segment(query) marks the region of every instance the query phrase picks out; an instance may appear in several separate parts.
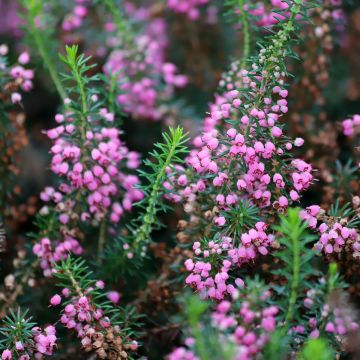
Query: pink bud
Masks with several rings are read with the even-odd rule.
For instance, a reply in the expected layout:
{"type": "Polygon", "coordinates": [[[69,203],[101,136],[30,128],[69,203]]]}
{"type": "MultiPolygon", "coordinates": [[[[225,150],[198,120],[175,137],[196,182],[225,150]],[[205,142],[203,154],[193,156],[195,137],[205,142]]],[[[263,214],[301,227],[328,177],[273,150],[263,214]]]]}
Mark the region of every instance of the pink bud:
{"type": "Polygon", "coordinates": [[[117,304],[120,300],[120,296],[119,292],[115,291],[110,291],[107,295],[108,299],[115,304],[117,304]]]}
{"type": "Polygon", "coordinates": [[[60,295],[56,294],[50,299],[50,303],[52,306],[56,306],[60,304],[61,303],[61,299],[60,295]]]}
{"type": "Polygon", "coordinates": [[[271,129],[271,134],[275,137],[280,137],[282,135],[282,131],[279,127],[275,126],[271,129]]]}

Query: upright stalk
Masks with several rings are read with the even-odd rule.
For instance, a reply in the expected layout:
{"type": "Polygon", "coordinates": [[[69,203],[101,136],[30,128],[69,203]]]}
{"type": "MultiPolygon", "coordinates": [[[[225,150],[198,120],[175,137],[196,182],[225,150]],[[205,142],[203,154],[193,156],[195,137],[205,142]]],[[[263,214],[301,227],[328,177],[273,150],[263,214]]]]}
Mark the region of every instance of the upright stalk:
{"type": "Polygon", "coordinates": [[[166,169],[171,163],[173,157],[179,144],[178,142],[174,141],[171,145],[171,147],[166,159],[157,175],[156,179],[153,185],[148,202],[147,208],[143,218],[143,222],[138,231],[136,235],[135,244],[144,241],[148,238],[151,231],[152,225],[156,218],[156,203],[159,192],[164,178],[166,174],[166,169]]]}
{"type": "Polygon", "coordinates": [[[290,239],[292,243],[293,247],[293,260],[292,273],[293,271],[290,297],[287,311],[285,319],[284,329],[286,329],[288,325],[292,320],[294,315],[294,308],[297,300],[300,274],[300,252],[299,239],[296,227],[292,232],[290,239]]]}
{"type": "Polygon", "coordinates": [[[36,45],[38,52],[44,63],[48,71],[58,93],[63,101],[66,97],[66,92],[59,77],[58,78],[58,73],[51,59],[51,57],[47,50],[47,46],[41,30],[37,25],[36,22],[42,14],[43,5],[41,0],[24,0],[23,3],[25,7],[28,11],[27,17],[30,33],[36,45]]]}
{"type": "Polygon", "coordinates": [[[245,0],[239,0],[239,6],[241,22],[242,27],[243,45],[243,50],[241,63],[241,67],[242,69],[245,65],[245,64],[249,57],[250,51],[250,39],[249,26],[247,14],[245,10],[244,9],[245,0]]]}

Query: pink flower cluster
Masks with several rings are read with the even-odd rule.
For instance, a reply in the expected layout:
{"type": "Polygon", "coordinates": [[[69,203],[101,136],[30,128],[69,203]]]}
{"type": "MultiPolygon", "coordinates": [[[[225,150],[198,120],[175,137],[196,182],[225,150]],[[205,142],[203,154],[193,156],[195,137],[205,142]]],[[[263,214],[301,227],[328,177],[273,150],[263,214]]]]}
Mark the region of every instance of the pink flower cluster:
{"type": "Polygon", "coordinates": [[[167,359],[170,360],[200,360],[200,358],[195,355],[193,351],[189,350],[184,347],[179,347],[175,349],[174,348],[173,352],[168,355],[167,359]]]}
{"type": "Polygon", "coordinates": [[[12,351],[8,349],[4,350],[1,355],[1,360],[11,360],[14,354],[15,359],[22,360],[29,360],[33,358],[33,353],[36,359],[42,359],[44,354],[46,356],[50,356],[53,354],[53,350],[56,345],[56,330],[54,326],[50,325],[43,330],[41,328],[37,327],[32,328],[32,338],[27,340],[26,342],[22,341],[18,341],[15,343],[14,350],[12,351]]]}
{"type": "Polygon", "coordinates": [[[356,230],[357,229],[347,227],[336,221],[329,222],[317,221],[321,211],[319,205],[312,205],[301,211],[300,214],[301,218],[308,223],[310,228],[315,229],[319,233],[320,237],[318,241],[315,245],[315,248],[322,252],[326,255],[337,254],[344,252],[345,248],[355,253],[360,252],[360,237],[356,230]]]}
{"type": "Polygon", "coordinates": [[[167,4],[168,8],[175,12],[186,15],[189,19],[193,20],[197,20],[200,16],[200,8],[205,5],[209,3],[209,0],[167,0],[167,4]]]}
{"type": "Polygon", "coordinates": [[[66,259],[70,253],[77,255],[82,255],[83,249],[78,241],[69,236],[65,236],[64,241],[57,241],[53,242],[47,238],[43,238],[37,243],[33,247],[33,252],[40,260],[40,266],[43,271],[44,277],[52,277],[54,265],[58,262],[66,259]]]}
{"type": "MultiPolygon", "coordinates": [[[[236,289],[231,283],[229,271],[237,268],[255,259],[259,255],[268,255],[268,248],[271,244],[274,236],[266,234],[266,224],[262,222],[256,222],[255,227],[241,235],[241,240],[239,244],[231,238],[226,236],[222,236],[219,241],[211,241],[206,244],[206,247],[198,242],[194,242],[193,249],[197,260],[189,259],[185,261],[185,266],[187,271],[192,272],[186,279],[186,283],[197,290],[202,298],[210,298],[218,300],[222,300],[225,296],[234,294],[236,289]],[[200,256],[203,257],[202,261],[200,256]]],[[[244,284],[242,279],[238,278],[234,280],[236,287],[241,288],[244,284]]]]}
{"type": "Polygon", "coordinates": [[[273,25],[279,22],[279,18],[283,20],[285,18],[273,10],[284,10],[288,9],[289,5],[288,3],[282,0],[270,0],[272,9],[267,7],[264,2],[257,2],[254,4],[249,3],[244,6],[244,11],[246,11],[257,18],[256,25],[259,26],[264,27],[273,25]]]}
{"type": "Polygon", "coordinates": [[[342,124],[343,130],[343,134],[346,136],[353,136],[359,134],[360,134],[360,115],[356,114],[357,115],[354,115],[350,118],[343,120],[342,124]]]}
{"type": "MultiPolygon", "coordinates": [[[[175,88],[183,88],[187,83],[187,77],[177,73],[177,69],[175,65],[165,61],[165,51],[168,44],[166,33],[166,24],[164,20],[158,18],[154,19],[150,19],[148,11],[138,12],[132,7],[128,8],[129,14],[139,21],[146,21],[146,27],[143,32],[139,34],[132,39],[130,44],[125,41],[119,45],[117,43],[118,39],[118,35],[112,40],[110,45],[114,46],[115,50],[111,53],[104,67],[104,72],[109,75],[119,73],[119,92],[118,101],[124,110],[130,114],[134,119],[151,120],[157,121],[164,118],[169,115],[169,111],[167,103],[170,99],[174,92],[175,88]]],[[[111,31],[115,30],[113,26],[107,26],[111,31]]]]}
{"type": "MultiPolygon", "coordinates": [[[[69,329],[75,329],[77,332],[79,337],[82,338],[82,343],[84,347],[87,344],[88,340],[86,337],[86,332],[91,328],[91,324],[94,323],[103,328],[108,328],[110,325],[110,321],[108,317],[104,316],[102,309],[94,306],[89,295],[84,294],[83,296],[77,297],[73,297],[70,303],[65,306],[63,313],[60,320],[63,325],[69,329]]],[[[68,298],[69,292],[66,287],[63,291],[63,295],[68,298]]]]}
{"type": "MultiPolygon", "coordinates": [[[[227,332],[229,337],[236,345],[236,360],[248,360],[253,359],[256,354],[260,352],[269,340],[269,336],[276,328],[276,316],[280,310],[275,306],[268,306],[259,309],[259,306],[248,301],[243,301],[240,306],[239,310],[235,312],[231,311],[232,305],[229,301],[223,301],[217,306],[216,310],[212,315],[213,325],[223,332],[227,332]]],[[[264,302],[269,295],[266,291],[261,297],[264,302]]]]}
{"type": "MultiPolygon", "coordinates": [[[[194,242],[193,249],[197,256],[202,254],[204,258],[204,261],[199,260],[187,259],[185,262],[185,267],[187,271],[192,272],[187,277],[185,281],[187,285],[191,286],[199,292],[201,298],[209,298],[221,300],[227,295],[233,294],[237,289],[230,283],[230,276],[228,273],[233,265],[231,260],[228,260],[226,255],[230,252],[227,250],[232,248],[231,242],[231,238],[223,237],[219,242],[211,241],[207,244],[207,247],[202,249],[199,242],[194,242]],[[214,263],[220,268],[216,268],[212,265],[210,259],[214,263]],[[216,271],[215,275],[211,274],[216,271]]],[[[235,280],[236,287],[242,287],[245,283],[239,278],[235,280]]]]}
{"type": "Polygon", "coordinates": [[[322,313],[322,317],[327,317],[331,315],[332,319],[328,320],[325,326],[325,331],[332,334],[340,336],[344,336],[350,332],[354,332],[358,331],[359,327],[358,323],[354,322],[354,314],[350,313],[347,309],[340,306],[333,309],[332,310],[330,304],[325,304],[322,313]]]}
{"type": "Polygon", "coordinates": [[[21,25],[23,25],[23,20],[20,15],[19,17],[20,5],[18,2],[12,1],[0,0],[0,14],[2,14],[2,20],[0,24],[0,35],[6,37],[10,35],[11,36],[16,38],[22,36],[21,25]]]}
{"type": "MultiPolygon", "coordinates": [[[[94,288],[90,287],[83,292],[80,288],[76,293],[72,293],[68,288],[63,288],[62,295],[67,301],[61,316],[60,321],[66,328],[76,331],[78,336],[81,340],[81,344],[85,351],[90,351],[94,349],[98,349],[103,347],[108,350],[110,347],[102,344],[106,341],[104,335],[109,334],[113,335],[106,340],[112,344],[111,349],[120,353],[124,348],[134,351],[138,348],[137,341],[131,341],[125,338],[119,341],[112,342],[121,332],[120,327],[111,325],[111,320],[106,314],[104,310],[93,301],[93,296],[94,288]]],[[[63,298],[57,294],[51,298],[50,302],[51,306],[56,306],[61,304],[63,298]]],[[[97,281],[95,287],[102,290],[105,285],[103,281],[97,281]]],[[[122,354],[119,359],[127,358],[122,354]]],[[[106,355],[107,352],[102,353],[106,355]]],[[[103,355],[101,358],[105,358],[103,355]]]]}
{"type": "Polygon", "coordinates": [[[39,328],[34,328],[32,329],[32,333],[33,333],[36,346],[36,350],[41,354],[43,354],[48,356],[52,355],[53,349],[56,345],[56,330],[54,326],[48,326],[43,331],[39,328]]]}
{"type": "MultiPolygon", "coordinates": [[[[52,157],[51,168],[54,173],[67,180],[59,185],[59,192],[49,186],[42,193],[40,198],[44,201],[54,200],[57,204],[64,203],[64,196],[68,199],[59,218],[62,224],[66,224],[70,221],[74,206],[77,205],[76,196],[80,192],[86,199],[86,207],[80,215],[81,221],[86,221],[92,217],[100,221],[108,216],[111,222],[117,223],[125,211],[130,211],[133,203],[142,199],[143,195],[136,187],[139,183],[138,176],[124,173],[129,169],[136,169],[140,162],[138,154],[130,151],[120,139],[120,132],[117,128],[100,126],[90,119],[87,119],[92,126],[86,130],[74,125],[72,114],[63,115],[59,114],[54,119],[60,124],[55,128],[49,130],[45,133],[53,142],[51,149],[52,157]],[[78,137],[85,137],[85,139],[78,141],[78,137]]],[[[114,115],[101,108],[99,115],[107,122],[111,123],[114,119],[114,115]]]]}
{"type": "MultiPolygon", "coordinates": [[[[164,185],[169,191],[167,197],[174,202],[185,201],[185,209],[196,209],[199,201],[203,210],[212,212],[215,205],[217,214],[210,216],[212,220],[212,240],[218,244],[221,255],[207,258],[209,263],[187,261],[186,269],[193,272],[187,279],[187,283],[200,291],[203,297],[209,297],[221,300],[227,293],[231,294],[233,288],[227,283],[228,271],[254,259],[259,255],[267,255],[273,238],[265,233],[267,218],[275,213],[284,213],[291,203],[300,200],[300,193],[308,189],[313,180],[312,166],[301,159],[291,159],[292,149],[303,145],[304,139],[298,138],[291,140],[282,133],[281,117],[288,112],[287,93],[281,73],[276,73],[274,83],[265,93],[261,87],[263,77],[256,72],[256,64],[251,72],[239,69],[235,62],[232,67],[232,76],[225,76],[220,85],[226,90],[216,98],[216,103],[211,106],[211,112],[204,122],[205,132],[194,139],[194,147],[186,161],[187,169],[178,168],[178,173],[174,176],[170,174],[164,185]],[[240,232],[231,233],[236,226],[236,211],[243,211],[240,205],[245,202],[256,207],[264,222],[242,227],[240,232]],[[218,282],[207,274],[210,270],[218,275],[218,282]],[[236,122],[237,128],[226,125],[231,121],[236,122]],[[247,90],[242,93],[234,89],[242,87],[247,90]],[[215,127],[220,124],[224,126],[222,132],[215,127]]],[[[200,253],[205,256],[214,249],[202,248],[200,253]]],[[[199,248],[199,243],[194,243],[195,256],[199,248]]]]}
{"type": "MultiPolygon", "coordinates": [[[[308,320],[308,329],[301,325],[292,328],[291,331],[301,335],[308,330],[310,338],[316,338],[320,336],[320,327],[325,333],[342,337],[350,333],[358,330],[359,324],[353,320],[356,318],[350,306],[344,306],[346,302],[344,298],[340,298],[345,302],[339,306],[332,304],[324,303],[326,304],[321,305],[321,314],[320,318],[312,317],[308,320]]],[[[311,311],[318,298],[318,294],[313,288],[307,291],[304,301],[304,306],[311,311]]]]}
{"type": "MultiPolygon", "coordinates": [[[[218,331],[219,335],[218,339],[222,341],[222,350],[226,351],[227,346],[234,350],[233,360],[248,360],[255,359],[257,354],[259,354],[269,340],[271,333],[275,331],[277,324],[276,317],[280,310],[274,305],[269,306],[265,304],[270,294],[269,291],[264,291],[258,299],[259,303],[254,302],[252,298],[245,295],[238,295],[231,301],[223,301],[218,304],[211,315],[211,326],[218,331]],[[235,299],[239,296],[244,297],[239,300],[235,299]]],[[[174,350],[168,357],[169,360],[197,360],[198,358],[192,350],[197,341],[192,338],[188,338],[185,343],[190,348],[180,347],[174,350]]]]}
{"type": "Polygon", "coordinates": [[[20,103],[22,98],[21,94],[17,90],[19,89],[26,92],[30,91],[33,87],[34,70],[30,69],[26,69],[24,66],[30,62],[30,55],[26,52],[21,53],[18,58],[17,63],[8,68],[6,62],[5,58],[8,53],[8,47],[3,44],[0,47],[0,71],[4,71],[11,81],[15,83],[18,89],[16,89],[12,86],[11,88],[10,99],[13,104],[20,103]]]}
{"type": "MultiPolygon", "coordinates": [[[[299,138],[293,142],[283,141],[283,131],[277,124],[282,114],[288,111],[286,98],[288,91],[276,85],[273,89],[274,94],[279,95],[280,99],[274,101],[271,97],[264,98],[264,105],[262,110],[257,108],[249,109],[247,115],[242,115],[240,121],[240,131],[233,128],[228,129],[225,137],[215,129],[205,133],[201,137],[197,137],[194,141],[195,146],[201,148],[192,151],[186,162],[200,175],[210,174],[209,178],[213,178],[212,185],[208,180],[205,186],[224,187],[231,188],[232,179],[234,175],[228,173],[228,168],[237,163],[233,170],[239,172],[239,176],[236,181],[236,190],[221,195],[228,196],[238,193],[250,199],[261,208],[272,206],[282,212],[287,207],[290,201],[295,201],[299,199],[299,192],[306,190],[310,185],[313,179],[311,165],[300,159],[296,159],[291,162],[288,170],[282,173],[273,171],[272,163],[287,157],[287,153],[295,146],[303,145],[303,140],[299,138]],[[271,200],[275,193],[277,198],[271,200]]],[[[210,112],[215,125],[220,119],[224,120],[238,114],[238,109],[243,102],[239,97],[238,90],[231,90],[224,95],[228,102],[223,104],[217,109],[210,112]]],[[[198,191],[198,182],[192,183],[186,178],[182,181],[178,181],[177,185],[183,184],[185,189],[178,192],[184,198],[194,198],[193,194],[198,191]]],[[[250,86],[255,90],[257,85],[254,81],[250,86]]],[[[242,74],[244,78],[248,76],[244,70],[242,74]]],[[[206,127],[210,126],[207,120],[206,127]]]]}
{"type": "Polygon", "coordinates": [[[71,14],[66,15],[62,23],[62,29],[65,31],[73,31],[81,26],[88,13],[88,8],[85,6],[88,4],[89,0],[75,0],[75,5],[72,10],[71,14]]]}

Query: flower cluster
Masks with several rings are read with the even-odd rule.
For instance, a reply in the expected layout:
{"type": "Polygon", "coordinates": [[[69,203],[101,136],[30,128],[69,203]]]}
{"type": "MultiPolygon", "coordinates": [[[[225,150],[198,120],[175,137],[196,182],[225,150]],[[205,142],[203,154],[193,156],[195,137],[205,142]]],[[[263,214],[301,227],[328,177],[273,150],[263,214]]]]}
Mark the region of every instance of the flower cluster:
{"type": "MultiPolygon", "coordinates": [[[[230,332],[230,337],[234,340],[236,345],[239,347],[237,355],[241,357],[241,359],[250,359],[254,355],[260,352],[269,339],[269,334],[273,332],[276,328],[276,316],[280,310],[275,306],[269,306],[259,309],[246,300],[241,303],[239,311],[236,313],[230,313],[231,303],[223,300],[217,307],[215,313],[212,314],[213,324],[223,331],[230,332]]],[[[264,302],[269,295],[270,294],[265,293],[260,297],[264,302]]]]}
{"type": "Polygon", "coordinates": [[[27,317],[28,310],[25,310],[23,314],[19,307],[16,313],[12,311],[10,315],[4,320],[1,329],[2,340],[1,349],[1,360],[9,360],[13,359],[18,360],[29,360],[34,358],[41,359],[45,356],[51,356],[56,346],[57,337],[55,326],[49,325],[43,329],[38,326],[27,317]]]}
{"type": "Polygon", "coordinates": [[[65,31],[73,31],[81,26],[88,13],[88,9],[86,5],[88,5],[89,1],[90,0],[75,0],[75,5],[73,8],[71,13],[66,15],[62,23],[62,29],[65,31]]]}
{"type": "Polygon", "coordinates": [[[280,0],[271,0],[271,5],[270,9],[264,2],[257,2],[254,4],[249,3],[244,5],[244,11],[247,11],[256,18],[256,25],[262,27],[270,26],[275,24],[279,22],[279,19],[283,19],[283,15],[281,15],[276,11],[288,9],[289,5],[286,1],[280,0]]]}
{"type": "Polygon", "coordinates": [[[18,62],[10,67],[8,67],[7,61],[8,47],[3,43],[0,47],[0,70],[4,79],[8,79],[11,83],[6,86],[10,93],[9,95],[12,102],[14,104],[21,102],[22,98],[21,94],[17,91],[21,90],[27,92],[31,90],[33,86],[34,71],[32,69],[28,69],[23,66],[27,65],[30,61],[30,55],[26,52],[21,53],[18,58],[18,62]]]}
{"type": "Polygon", "coordinates": [[[343,133],[344,135],[349,137],[352,136],[356,135],[360,133],[360,115],[356,114],[357,115],[354,115],[350,118],[346,119],[342,121],[343,133]]]}
{"type": "MultiPolygon", "coordinates": [[[[55,118],[59,125],[55,128],[46,131],[47,136],[54,142],[51,148],[52,157],[51,168],[54,173],[67,180],[60,184],[58,191],[50,187],[46,188],[41,196],[43,201],[53,200],[57,205],[62,204],[59,219],[63,224],[68,224],[74,212],[74,207],[80,205],[75,201],[77,194],[81,193],[86,199],[87,207],[80,213],[80,219],[85,222],[92,217],[99,221],[108,216],[112,222],[117,223],[125,211],[131,210],[132,203],[141,200],[143,195],[136,187],[139,183],[138,176],[126,174],[124,170],[137,168],[140,161],[137,153],[129,151],[123,142],[119,139],[120,132],[117,128],[98,126],[94,115],[94,120],[88,118],[89,123],[93,125],[84,133],[84,129],[79,129],[73,122],[72,113],[64,115],[58,114],[55,118]],[[84,136],[80,145],[78,141],[79,136],[84,136]]],[[[114,115],[105,109],[101,109],[97,115],[110,124],[114,121],[114,115]]]]}
{"type": "Polygon", "coordinates": [[[51,356],[53,352],[53,349],[56,345],[56,330],[54,326],[47,326],[43,331],[38,327],[32,329],[33,334],[35,343],[36,349],[40,354],[45,354],[43,355],[51,356]]]}
{"type": "MultiPolygon", "coordinates": [[[[193,249],[198,260],[194,262],[191,258],[185,261],[186,270],[192,272],[186,279],[186,283],[196,289],[200,294],[202,298],[208,297],[222,301],[226,294],[231,295],[235,292],[236,288],[231,284],[230,280],[229,271],[242,265],[255,260],[258,255],[264,255],[268,254],[268,248],[271,244],[274,236],[266,234],[266,224],[262,222],[257,222],[254,227],[247,232],[242,233],[241,238],[239,243],[230,237],[224,236],[217,241],[211,241],[206,244],[206,248],[198,242],[194,242],[193,249]],[[211,262],[217,264],[217,267],[212,270],[211,262]],[[201,255],[204,260],[199,260],[201,255]]],[[[234,280],[236,287],[241,287],[245,284],[242,279],[238,278],[234,280]]]]}
{"type": "Polygon", "coordinates": [[[17,355],[19,360],[30,360],[32,355],[34,354],[36,358],[40,358],[44,355],[49,356],[53,355],[53,351],[56,344],[57,337],[56,336],[56,331],[54,326],[48,326],[43,330],[37,326],[32,329],[33,337],[32,339],[28,339],[26,343],[19,341],[16,342],[14,351],[6,349],[2,352],[1,357],[2,360],[9,360],[13,359],[13,353],[17,355]]]}
{"type": "MultiPolygon", "coordinates": [[[[211,322],[210,327],[215,330],[214,337],[218,337],[223,342],[220,347],[225,353],[227,348],[232,348],[232,359],[250,360],[255,358],[261,351],[268,342],[272,333],[279,327],[277,316],[280,310],[274,305],[269,305],[270,292],[265,288],[258,294],[252,283],[247,291],[234,291],[232,301],[221,301],[215,308],[210,315],[211,322]]],[[[186,339],[185,343],[189,348],[189,350],[184,347],[177,348],[168,357],[169,360],[196,360],[198,358],[193,351],[196,347],[196,341],[200,340],[198,337],[186,339]]]]}
{"type": "MultiPolygon", "coordinates": [[[[134,118],[157,121],[170,115],[168,107],[165,103],[169,101],[174,92],[175,88],[183,88],[187,83],[187,77],[177,72],[177,68],[174,64],[165,61],[165,53],[168,43],[166,35],[166,24],[164,20],[160,18],[151,19],[148,11],[136,11],[136,9],[130,7],[128,10],[130,16],[139,21],[148,21],[144,30],[129,40],[120,38],[120,43],[117,35],[109,39],[111,46],[116,48],[110,54],[104,67],[104,72],[110,77],[117,74],[118,85],[120,94],[117,99],[122,108],[134,118]]],[[[116,30],[114,24],[107,24],[107,28],[112,32],[116,30]]]]}
{"type": "Polygon", "coordinates": [[[304,300],[304,305],[308,312],[314,311],[313,314],[315,316],[310,316],[306,324],[292,327],[290,331],[298,336],[308,331],[310,339],[319,337],[321,333],[331,338],[333,336],[343,338],[347,335],[358,330],[359,326],[351,306],[349,305],[348,300],[343,294],[334,296],[334,294],[324,303],[319,302],[318,298],[322,295],[315,289],[311,289],[306,292],[306,297],[304,300]],[[320,312],[320,316],[316,316],[317,312],[320,312]],[[314,309],[318,306],[318,309],[314,309]]]}
{"type": "Polygon", "coordinates": [[[199,360],[199,357],[196,356],[193,351],[186,349],[188,348],[183,347],[179,347],[175,349],[168,355],[168,360],[199,360]]]}
{"type": "MultiPolygon", "coordinates": [[[[285,210],[290,201],[295,201],[299,199],[299,192],[306,190],[312,182],[312,167],[304,161],[299,159],[292,160],[286,172],[282,173],[273,170],[269,172],[267,168],[274,168],[270,165],[289,157],[288,153],[295,146],[302,146],[304,141],[300,138],[290,141],[284,137],[279,121],[282,114],[288,111],[286,98],[289,92],[277,85],[272,88],[272,94],[280,96],[277,100],[266,96],[262,109],[248,109],[245,102],[246,113],[241,116],[240,131],[233,128],[228,129],[225,136],[214,129],[195,139],[195,145],[201,149],[192,151],[187,161],[197,174],[210,174],[207,183],[208,187],[211,177],[213,186],[219,189],[230,182],[230,177],[227,170],[230,166],[231,170],[240,170],[244,174],[238,176],[235,190],[221,195],[228,196],[235,195],[232,201],[236,202],[236,194],[238,191],[262,208],[271,206],[285,210]],[[276,198],[272,200],[272,192],[277,193],[276,198]],[[239,164],[235,167],[235,161],[239,164]]],[[[221,119],[229,119],[239,114],[239,108],[244,101],[238,97],[239,93],[237,90],[232,90],[223,96],[229,101],[210,113],[214,124],[221,119]]],[[[186,185],[185,189],[179,192],[185,198],[194,198],[193,194],[197,192],[197,183],[191,183],[185,178],[181,178],[177,183],[186,185]]],[[[249,73],[242,71],[243,81],[251,82],[249,73]]],[[[256,92],[256,82],[252,81],[251,90],[256,92]]],[[[205,126],[209,128],[209,122],[207,117],[205,126]]]]}
{"type": "Polygon", "coordinates": [[[64,241],[52,241],[47,238],[43,238],[33,246],[33,253],[39,258],[40,262],[40,266],[43,271],[44,277],[51,277],[53,273],[53,269],[56,263],[66,259],[70,253],[77,255],[81,255],[83,253],[83,249],[77,240],[74,239],[69,236],[65,236],[64,241]]]}
{"type": "Polygon", "coordinates": [[[0,217],[2,222],[6,219],[20,220],[25,215],[18,215],[20,211],[20,206],[15,205],[15,200],[21,191],[20,187],[19,176],[21,172],[21,168],[18,163],[21,155],[21,150],[28,145],[29,141],[27,135],[25,127],[25,115],[21,101],[23,92],[29,92],[33,86],[34,70],[27,68],[30,58],[28,52],[22,52],[18,57],[16,63],[9,63],[8,48],[6,44],[0,44],[0,108],[1,112],[0,129],[0,175],[2,183],[0,185],[0,217]]]}
{"type": "Polygon", "coordinates": [[[117,321],[112,321],[111,317],[115,313],[108,301],[101,301],[104,297],[104,289],[105,285],[103,281],[84,280],[84,274],[90,271],[83,264],[81,260],[77,262],[69,258],[56,267],[55,276],[68,282],[72,286],[62,288],[62,295],[56,294],[50,299],[50,305],[54,307],[60,305],[64,300],[65,304],[61,314],[60,321],[67,329],[75,331],[80,339],[82,347],[86,352],[94,351],[100,359],[116,358],[117,359],[128,359],[128,351],[135,351],[138,346],[137,342],[130,339],[117,321]],[[77,276],[81,274],[80,278],[77,276]]]}
{"type": "Polygon", "coordinates": [[[189,19],[193,20],[197,20],[200,16],[200,7],[205,5],[209,3],[209,0],[167,0],[167,4],[168,8],[175,12],[182,14],[185,14],[189,19]]]}
{"type": "Polygon", "coordinates": [[[317,205],[312,205],[301,211],[300,215],[302,219],[306,220],[310,228],[316,229],[320,236],[318,241],[315,245],[315,248],[328,256],[337,255],[345,251],[351,253],[355,256],[360,250],[360,236],[356,229],[347,226],[343,223],[335,218],[330,217],[325,215],[325,212],[317,205]]]}
{"type": "MultiPolygon", "coordinates": [[[[285,212],[290,204],[300,199],[300,193],[308,189],[313,180],[312,166],[303,160],[291,158],[292,148],[302,146],[304,141],[301,137],[292,140],[285,136],[281,122],[281,117],[288,112],[288,91],[284,84],[283,74],[279,71],[275,71],[271,78],[272,84],[264,94],[263,83],[269,80],[260,69],[259,64],[253,64],[252,71],[237,69],[238,64],[233,64],[230,75],[221,81],[226,90],[223,95],[217,97],[216,103],[211,106],[210,116],[205,119],[204,126],[208,130],[194,140],[195,148],[187,159],[187,169],[179,169],[177,176],[170,176],[165,186],[173,193],[167,197],[174,201],[185,201],[185,211],[191,212],[201,203],[201,209],[211,213],[207,218],[212,220],[213,237],[220,240],[218,245],[229,264],[228,270],[254,259],[258,254],[266,255],[273,238],[265,233],[267,217],[285,212]],[[254,209],[255,218],[246,219],[247,206],[244,210],[244,202],[254,209]],[[245,84],[243,92],[236,90],[241,84],[245,84]],[[258,217],[257,212],[265,222],[254,221],[258,217]],[[221,123],[225,124],[221,130],[214,128],[221,123]],[[237,127],[232,127],[226,123],[237,124],[237,127]]],[[[203,287],[200,274],[204,269],[193,268],[188,264],[188,268],[197,272],[187,279],[188,283],[203,287]]],[[[266,63],[271,57],[264,48],[260,53],[260,64],[266,63]]],[[[219,261],[216,266],[220,268],[224,265],[219,261]]],[[[213,297],[221,299],[222,294],[213,297]]],[[[212,267],[212,272],[219,271],[212,267]]],[[[210,262],[216,262],[210,257],[210,262]]],[[[208,286],[213,286],[209,281],[208,286]]]]}

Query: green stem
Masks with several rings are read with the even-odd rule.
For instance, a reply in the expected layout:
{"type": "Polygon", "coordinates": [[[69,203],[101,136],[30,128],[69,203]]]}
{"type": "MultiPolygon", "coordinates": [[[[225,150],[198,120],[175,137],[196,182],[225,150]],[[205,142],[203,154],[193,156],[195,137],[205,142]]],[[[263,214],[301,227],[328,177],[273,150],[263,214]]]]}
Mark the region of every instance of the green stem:
{"type": "Polygon", "coordinates": [[[285,331],[290,323],[293,319],[294,313],[294,308],[297,300],[300,275],[300,250],[298,232],[297,233],[298,228],[295,228],[292,232],[290,239],[293,245],[293,273],[289,303],[285,319],[285,323],[283,329],[285,331]]]}
{"type": "Polygon", "coordinates": [[[105,244],[106,236],[105,238],[106,224],[105,218],[101,223],[99,231],[98,248],[98,261],[100,264],[101,260],[101,254],[103,253],[105,244]]]}
{"type": "Polygon", "coordinates": [[[172,142],[170,149],[167,155],[166,159],[157,176],[153,185],[151,193],[149,197],[148,203],[143,220],[142,224],[136,234],[135,239],[135,245],[148,239],[152,226],[155,221],[156,217],[156,202],[162,185],[163,179],[166,174],[166,169],[170,164],[178,146],[180,142],[176,140],[172,142]]]}
{"type": "Polygon", "coordinates": [[[241,63],[241,68],[243,68],[244,67],[246,62],[249,57],[250,51],[250,40],[249,25],[248,20],[247,13],[244,9],[245,0],[239,0],[239,4],[241,21],[242,26],[243,44],[243,51],[241,63]]]}
{"type": "Polygon", "coordinates": [[[50,54],[47,51],[47,47],[46,45],[40,29],[36,25],[36,18],[42,15],[39,9],[42,9],[41,3],[37,4],[35,0],[31,0],[29,1],[24,1],[25,6],[27,7],[28,13],[28,21],[30,29],[30,32],[34,40],[39,53],[47,69],[59,95],[63,101],[66,97],[66,92],[58,76],[57,71],[52,62],[50,54]]]}
{"type": "Polygon", "coordinates": [[[117,85],[118,72],[112,74],[110,81],[109,98],[108,97],[109,105],[109,111],[114,114],[115,114],[115,100],[117,85]]]}
{"type": "Polygon", "coordinates": [[[76,61],[70,62],[68,63],[70,67],[76,82],[77,83],[80,95],[82,107],[81,114],[81,124],[80,128],[81,136],[82,154],[84,153],[86,140],[87,119],[88,107],[87,100],[87,96],[83,79],[78,65],[76,59],[73,59],[76,61]]]}
{"type": "Polygon", "coordinates": [[[76,293],[79,297],[83,297],[84,295],[84,294],[79,284],[74,277],[72,271],[68,268],[67,267],[64,271],[64,275],[65,273],[68,277],[70,281],[72,286],[74,289],[76,293]]]}
{"type": "Polygon", "coordinates": [[[200,326],[198,321],[195,322],[191,321],[190,323],[191,329],[195,339],[196,343],[196,347],[199,353],[200,359],[203,360],[208,360],[209,358],[207,350],[206,351],[207,348],[203,340],[203,336],[202,335],[200,326]]]}

